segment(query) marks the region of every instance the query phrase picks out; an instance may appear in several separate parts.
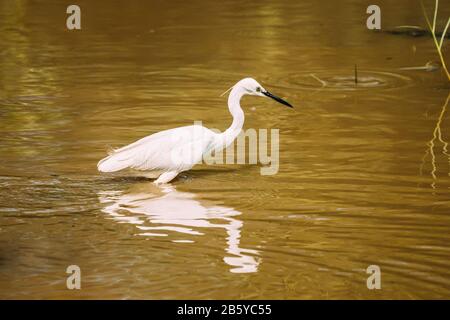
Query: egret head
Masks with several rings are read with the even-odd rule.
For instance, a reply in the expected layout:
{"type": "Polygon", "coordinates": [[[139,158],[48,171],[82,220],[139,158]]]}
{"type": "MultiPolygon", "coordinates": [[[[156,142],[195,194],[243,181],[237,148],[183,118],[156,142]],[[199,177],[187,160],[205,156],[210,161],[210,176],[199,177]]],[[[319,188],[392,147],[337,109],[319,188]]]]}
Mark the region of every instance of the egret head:
{"type": "Polygon", "coordinates": [[[284,100],[274,95],[268,91],[254,79],[252,78],[244,78],[235,85],[241,87],[245,90],[247,94],[252,95],[266,97],[268,97],[288,107],[293,108],[293,106],[284,100]]]}

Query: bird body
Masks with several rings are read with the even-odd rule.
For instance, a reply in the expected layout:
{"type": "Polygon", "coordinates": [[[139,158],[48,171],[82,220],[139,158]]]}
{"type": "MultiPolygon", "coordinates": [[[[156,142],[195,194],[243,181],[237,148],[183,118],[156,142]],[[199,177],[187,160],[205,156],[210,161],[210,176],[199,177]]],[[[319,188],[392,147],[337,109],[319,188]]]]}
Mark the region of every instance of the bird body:
{"type": "Polygon", "coordinates": [[[255,79],[245,78],[232,87],[228,100],[229,110],[233,117],[233,122],[227,130],[221,133],[216,133],[209,129],[200,125],[194,125],[165,130],[148,136],[126,146],[112,151],[110,155],[99,161],[97,167],[100,172],[114,172],[126,169],[131,169],[141,173],[145,176],[159,174],[159,178],[155,182],[155,184],[167,183],[174,179],[180,172],[190,170],[195,164],[199,163],[206,154],[223,149],[230,145],[239,134],[244,124],[244,113],[240,105],[240,99],[246,94],[272,97],[277,101],[291,107],[287,102],[267,92],[255,79]]]}
{"type": "Polygon", "coordinates": [[[191,125],[162,131],[143,138],[129,145],[115,150],[107,157],[101,160],[98,164],[98,169],[102,172],[113,172],[129,168],[141,171],[183,171],[188,170],[201,160],[203,153],[208,151],[213,147],[217,134],[207,128],[197,125],[191,125]]]}

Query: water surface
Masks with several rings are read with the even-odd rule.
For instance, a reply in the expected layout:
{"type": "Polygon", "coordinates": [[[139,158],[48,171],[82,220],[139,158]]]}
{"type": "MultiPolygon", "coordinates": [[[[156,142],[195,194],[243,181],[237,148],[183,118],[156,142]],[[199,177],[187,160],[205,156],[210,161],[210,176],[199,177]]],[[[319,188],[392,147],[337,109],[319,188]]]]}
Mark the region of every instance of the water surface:
{"type": "MultiPolygon", "coordinates": [[[[118,2],[77,1],[82,9],[82,31],[65,30],[65,4],[54,1],[0,1],[0,298],[221,298],[226,299],[251,298],[283,299],[448,298],[450,294],[450,195],[449,118],[445,105],[450,89],[441,71],[403,70],[437,59],[431,39],[368,31],[365,26],[367,4],[353,0],[280,3],[276,1],[118,2]],[[110,147],[118,147],[155,132],[201,120],[208,127],[225,130],[232,121],[221,93],[240,79],[250,75],[297,107],[293,111],[262,98],[246,97],[242,101],[246,114],[245,128],[280,129],[280,167],[277,175],[261,176],[259,165],[201,165],[181,175],[172,185],[159,189],[144,179],[98,174],[96,164],[110,147]],[[82,290],[66,290],[66,267],[75,264],[82,269],[82,290]],[[368,290],[366,268],[374,263],[382,269],[382,290],[368,290]],[[358,67],[358,86],[354,82],[355,63],[358,67]]],[[[400,25],[425,25],[419,7],[407,1],[381,2],[384,28],[400,25]]],[[[449,16],[450,8],[442,3],[440,17],[449,16]]]]}

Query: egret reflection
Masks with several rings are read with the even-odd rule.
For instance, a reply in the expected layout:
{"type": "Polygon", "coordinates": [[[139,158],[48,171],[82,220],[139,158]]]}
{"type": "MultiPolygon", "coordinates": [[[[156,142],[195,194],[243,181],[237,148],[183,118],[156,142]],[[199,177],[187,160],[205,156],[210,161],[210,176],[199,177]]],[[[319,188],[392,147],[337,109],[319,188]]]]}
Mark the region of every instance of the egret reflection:
{"type": "Polygon", "coordinates": [[[241,248],[240,241],[243,222],[235,218],[242,213],[232,208],[208,203],[203,203],[192,193],[177,191],[174,186],[157,187],[149,183],[140,183],[133,186],[130,190],[122,191],[103,191],[98,193],[100,202],[105,205],[102,210],[114,220],[120,223],[127,223],[135,225],[138,231],[136,235],[152,237],[178,237],[171,242],[195,243],[195,237],[203,235],[211,228],[223,228],[227,233],[225,248],[226,255],[223,259],[225,263],[232,267],[230,271],[234,273],[246,273],[257,272],[259,264],[261,259],[257,250],[241,248]]]}

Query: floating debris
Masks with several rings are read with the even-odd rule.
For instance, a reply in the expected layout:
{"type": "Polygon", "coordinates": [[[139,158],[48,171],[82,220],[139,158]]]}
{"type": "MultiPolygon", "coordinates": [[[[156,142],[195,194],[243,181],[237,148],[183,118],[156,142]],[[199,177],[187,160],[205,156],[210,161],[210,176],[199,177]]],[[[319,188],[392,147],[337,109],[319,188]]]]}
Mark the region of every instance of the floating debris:
{"type": "MultiPolygon", "coordinates": [[[[402,35],[414,37],[431,36],[432,36],[432,33],[427,29],[417,26],[411,26],[405,25],[403,26],[397,26],[391,29],[388,29],[384,30],[384,32],[396,35],[402,35]]],[[[442,37],[443,31],[437,31],[435,32],[436,36],[442,37]]],[[[446,34],[445,38],[450,38],[450,34],[446,34]]]]}
{"type": "Polygon", "coordinates": [[[424,66],[420,66],[406,67],[398,68],[401,70],[411,70],[424,71],[431,72],[439,70],[442,66],[441,62],[437,61],[428,61],[424,66]]]}

